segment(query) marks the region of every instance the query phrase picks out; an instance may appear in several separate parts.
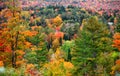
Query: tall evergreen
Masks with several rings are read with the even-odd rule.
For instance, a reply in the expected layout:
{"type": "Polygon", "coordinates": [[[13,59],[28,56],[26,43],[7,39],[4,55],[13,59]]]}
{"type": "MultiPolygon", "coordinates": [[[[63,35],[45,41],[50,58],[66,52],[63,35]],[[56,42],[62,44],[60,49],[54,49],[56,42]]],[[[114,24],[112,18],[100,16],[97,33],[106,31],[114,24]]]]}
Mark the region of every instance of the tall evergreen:
{"type": "MultiPolygon", "coordinates": [[[[98,17],[92,17],[90,18],[82,24],[84,25],[82,31],[80,31],[79,30],[78,37],[75,41],[75,45],[72,51],[72,63],[74,64],[75,68],[74,75],[79,76],[89,75],[90,76],[99,76],[97,75],[96,75],[98,66],[101,65],[103,67],[108,66],[110,65],[109,61],[110,62],[109,53],[112,49],[111,46],[112,42],[110,41],[112,41],[110,37],[110,33],[107,28],[106,25],[103,24],[99,22],[100,21],[96,18],[98,17]],[[107,54],[108,56],[104,58],[104,56],[106,56],[107,54]],[[103,61],[105,62],[102,62],[103,61]]],[[[110,69],[109,67],[106,69],[110,69]]]]}

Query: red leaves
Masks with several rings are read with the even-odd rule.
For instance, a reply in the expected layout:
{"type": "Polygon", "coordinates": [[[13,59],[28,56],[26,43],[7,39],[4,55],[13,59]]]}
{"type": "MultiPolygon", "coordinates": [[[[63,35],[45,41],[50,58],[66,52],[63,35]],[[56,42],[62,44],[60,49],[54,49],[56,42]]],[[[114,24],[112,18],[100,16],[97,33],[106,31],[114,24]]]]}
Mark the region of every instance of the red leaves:
{"type": "Polygon", "coordinates": [[[3,46],[3,43],[0,42],[0,47],[3,46]]]}
{"type": "Polygon", "coordinates": [[[0,51],[5,52],[12,52],[11,47],[7,45],[5,47],[4,43],[1,43],[0,41],[0,51]]]}
{"type": "Polygon", "coordinates": [[[6,46],[4,49],[5,52],[12,52],[11,47],[10,46],[6,46]]]}

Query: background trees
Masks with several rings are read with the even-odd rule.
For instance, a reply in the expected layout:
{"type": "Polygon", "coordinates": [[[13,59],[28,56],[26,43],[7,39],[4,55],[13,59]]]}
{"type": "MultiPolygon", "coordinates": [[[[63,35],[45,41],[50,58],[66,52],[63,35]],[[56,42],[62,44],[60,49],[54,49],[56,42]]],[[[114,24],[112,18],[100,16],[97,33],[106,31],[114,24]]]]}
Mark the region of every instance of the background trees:
{"type": "MultiPolygon", "coordinates": [[[[51,75],[68,76],[110,76],[109,72],[114,75],[119,73],[119,66],[120,68],[119,61],[120,63],[119,56],[119,33],[116,33],[113,38],[113,47],[112,46],[112,37],[110,36],[110,32],[106,26],[107,20],[104,15],[98,15],[95,11],[94,14],[89,12],[91,12],[91,11],[76,7],[72,6],[65,7],[61,6],[51,6],[39,8],[40,7],[34,7],[22,8],[22,9],[17,6],[17,1],[15,0],[11,0],[7,2],[6,1],[8,0],[5,0],[5,4],[9,4],[8,5],[0,11],[0,66],[0,70],[4,71],[4,73],[0,75],[5,75],[6,76],[11,75],[18,76],[16,75],[24,76],[22,75],[29,76],[27,75],[34,76],[42,75],[47,76],[51,75]],[[112,72],[111,69],[110,69],[113,65],[112,72]],[[115,46],[114,50],[113,52],[113,48],[115,46]],[[92,15],[96,15],[97,16],[92,16],[92,15]],[[10,67],[12,66],[13,68],[10,67]]],[[[119,17],[117,17],[116,20],[116,27],[116,31],[119,32],[119,20],[118,23],[119,17]]]]}

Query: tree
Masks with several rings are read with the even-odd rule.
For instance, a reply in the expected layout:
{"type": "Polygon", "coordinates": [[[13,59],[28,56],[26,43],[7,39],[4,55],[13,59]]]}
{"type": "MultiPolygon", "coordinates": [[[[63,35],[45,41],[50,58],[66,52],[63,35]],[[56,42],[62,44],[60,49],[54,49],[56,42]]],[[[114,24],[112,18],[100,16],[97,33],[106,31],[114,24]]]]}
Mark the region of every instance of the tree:
{"type": "Polygon", "coordinates": [[[27,25],[23,19],[22,19],[20,11],[21,11],[19,7],[17,7],[16,2],[17,4],[17,0],[11,0],[7,2],[8,6],[6,7],[9,7],[1,11],[1,17],[3,17],[3,20],[0,26],[1,27],[0,36],[1,34],[0,38],[0,42],[1,46],[0,47],[0,52],[1,50],[3,54],[1,59],[4,61],[6,67],[6,65],[12,65],[12,67],[16,68],[14,67],[16,67],[17,59],[19,59],[21,61],[24,59],[22,58],[24,54],[20,54],[25,52],[22,51],[24,51],[26,46],[25,42],[26,42],[24,34],[22,32],[26,30],[27,25]],[[20,50],[19,51],[19,52],[16,51],[20,50]],[[9,64],[6,63],[10,62],[9,63],[9,64]],[[5,58],[7,59],[4,59],[5,58]]]}
{"type": "Polygon", "coordinates": [[[21,18],[20,15],[20,13],[16,11],[14,11],[14,14],[10,9],[6,9],[2,11],[2,16],[3,16],[5,21],[1,24],[1,31],[0,35],[1,33],[0,39],[1,45],[2,43],[1,48],[2,48],[4,49],[0,49],[5,52],[6,52],[6,51],[11,53],[12,57],[11,56],[12,60],[12,66],[15,67],[16,63],[16,55],[15,50],[22,49],[23,49],[23,48],[19,46],[23,45],[25,40],[23,34],[22,36],[21,31],[23,31],[25,29],[24,22],[21,18]],[[24,25],[21,25],[22,24],[24,25]]]}
{"type": "Polygon", "coordinates": [[[61,47],[61,48],[65,54],[64,57],[66,61],[71,61],[71,49],[74,45],[74,41],[65,41],[61,47]]]}
{"type": "Polygon", "coordinates": [[[119,75],[120,69],[120,58],[119,54],[120,48],[120,33],[115,33],[113,37],[113,48],[114,46],[117,50],[117,52],[113,53],[113,56],[117,57],[116,62],[115,60],[115,65],[112,66],[111,70],[112,70],[110,74],[112,75],[116,75],[117,76],[118,73],[119,75]]]}
{"type": "MultiPolygon", "coordinates": [[[[95,17],[92,17],[90,18],[84,23],[82,24],[84,25],[82,31],[79,31],[78,36],[78,37],[75,41],[75,45],[72,51],[71,50],[72,54],[72,62],[75,66],[76,67],[75,70],[74,74],[78,75],[77,76],[81,75],[82,76],[87,74],[88,75],[92,76],[96,76],[95,74],[95,70],[96,72],[97,74],[97,67],[100,66],[105,67],[103,68],[107,71],[108,75],[109,73],[108,69],[111,69],[104,66],[111,66],[109,62],[109,52],[110,52],[112,48],[111,47],[111,38],[109,37],[110,33],[105,25],[97,21],[99,20],[95,17]],[[100,58],[102,53],[107,55],[108,55],[107,60],[103,63],[99,63],[102,62],[100,58]]],[[[104,61],[107,58],[103,58],[104,61]]],[[[102,72],[103,74],[103,71],[102,72]]]]}
{"type": "Polygon", "coordinates": [[[30,27],[33,29],[29,31],[32,33],[33,33],[33,35],[31,34],[27,34],[30,35],[26,37],[26,40],[30,43],[31,43],[32,46],[27,49],[26,48],[26,52],[25,56],[24,56],[27,61],[27,63],[30,63],[35,64],[39,67],[37,68],[42,67],[42,65],[48,61],[47,56],[48,52],[47,47],[47,43],[45,37],[46,39],[46,36],[43,32],[42,30],[43,28],[39,26],[32,26],[34,27],[30,27]]]}

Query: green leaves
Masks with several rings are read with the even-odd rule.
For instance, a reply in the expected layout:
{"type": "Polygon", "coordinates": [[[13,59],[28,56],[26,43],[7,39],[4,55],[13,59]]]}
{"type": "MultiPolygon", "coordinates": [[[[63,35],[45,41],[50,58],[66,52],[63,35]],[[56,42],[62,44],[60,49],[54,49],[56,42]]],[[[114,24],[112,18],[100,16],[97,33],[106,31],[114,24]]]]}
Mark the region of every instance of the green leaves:
{"type": "MultiPolygon", "coordinates": [[[[98,70],[97,69],[96,67],[100,65],[104,66],[104,64],[108,66],[109,67],[105,69],[110,69],[111,63],[109,62],[112,62],[112,59],[108,58],[111,56],[108,56],[110,51],[112,50],[111,46],[112,42],[111,38],[109,36],[109,32],[105,25],[97,21],[99,20],[95,17],[92,17],[90,18],[84,23],[83,30],[78,32],[78,37],[75,41],[75,46],[73,47],[72,54],[72,61],[75,66],[76,66],[77,70],[75,71],[75,73],[84,75],[84,74],[88,73],[87,74],[91,76],[95,76],[94,70],[98,70]],[[102,58],[101,53],[106,53],[106,57],[107,58],[103,58],[105,57],[104,55],[102,58]],[[103,62],[100,64],[96,63],[99,61],[103,62]],[[106,63],[106,59],[108,60],[106,63]],[[79,69],[81,69],[81,71],[78,70],[79,69]],[[86,68],[88,69],[83,69],[86,68]]],[[[111,71],[107,70],[107,74],[108,73],[111,71]]]]}

